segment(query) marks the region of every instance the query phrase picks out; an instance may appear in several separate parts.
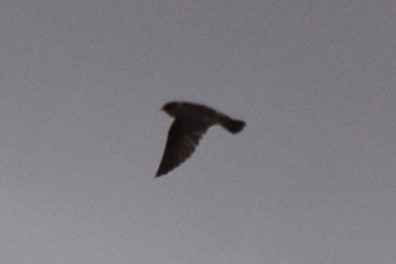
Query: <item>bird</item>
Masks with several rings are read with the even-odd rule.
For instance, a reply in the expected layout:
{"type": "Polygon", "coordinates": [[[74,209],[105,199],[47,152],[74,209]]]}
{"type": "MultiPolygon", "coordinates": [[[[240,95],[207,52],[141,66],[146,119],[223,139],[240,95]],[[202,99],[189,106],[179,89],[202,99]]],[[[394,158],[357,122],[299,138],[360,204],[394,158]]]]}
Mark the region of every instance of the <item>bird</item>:
{"type": "Polygon", "coordinates": [[[193,153],[200,140],[209,128],[215,125],[219,125],[229,132],[235,134],[243,130],[246,124],[245,121],[234,119],[223,113],[205,105],[196,103],[181,101],[172,101],[165,104],[162,108],[162,110],[175,119],[169,129],[164,151],[163,156],[155,176],[156,178],[168,173],[177,167],[189,158],[193,153]]]}

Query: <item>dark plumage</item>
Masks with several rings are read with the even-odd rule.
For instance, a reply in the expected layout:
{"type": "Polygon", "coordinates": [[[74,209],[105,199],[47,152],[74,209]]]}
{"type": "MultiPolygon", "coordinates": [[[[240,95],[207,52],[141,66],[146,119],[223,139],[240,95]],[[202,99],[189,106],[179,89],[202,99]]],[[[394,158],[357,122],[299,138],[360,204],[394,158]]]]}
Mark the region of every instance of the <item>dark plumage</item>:
{"type": "Polygon", "coordinates": [[[169,130],[166,144],[162,160],[156,173],[156,177],[162,176],[177,167],[192,155],[201,138],[210,127],[217,124],[234,134],[239,132],[245,127],[245,122],[243,121],[233,119],[226,115],[206,106],[198,104],[186,102],[169,102],[163,106],[162,110],[175,118],[169,130]]]}

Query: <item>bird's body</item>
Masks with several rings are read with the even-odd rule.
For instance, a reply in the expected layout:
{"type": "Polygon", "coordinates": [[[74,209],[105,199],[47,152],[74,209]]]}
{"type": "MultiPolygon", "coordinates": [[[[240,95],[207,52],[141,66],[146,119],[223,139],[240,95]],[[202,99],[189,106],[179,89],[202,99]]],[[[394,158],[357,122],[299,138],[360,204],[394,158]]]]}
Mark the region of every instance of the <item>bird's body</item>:
{"type": "Polygon", "coordinates": [[[162,160],[156,174],[156,177],[162,176],[178,166],[188,158],[189,158],[194,151],[204,133],[212,126],[218,124],[233,134],[241,131],[245,125],[245,121],[235,120],[222,113],[204,105],[187,102],[170,102],[164,105],[163,110],[175,119],[169,130],[166,144],[162,160]]]}

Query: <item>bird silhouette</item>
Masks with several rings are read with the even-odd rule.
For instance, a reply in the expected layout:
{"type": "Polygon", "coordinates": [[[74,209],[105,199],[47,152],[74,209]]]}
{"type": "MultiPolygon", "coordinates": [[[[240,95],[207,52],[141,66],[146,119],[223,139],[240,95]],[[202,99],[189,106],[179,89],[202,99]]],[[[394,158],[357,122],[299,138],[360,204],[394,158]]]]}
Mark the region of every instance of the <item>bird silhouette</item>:
{"type": "Polygon", "coordinates": [[[181,164],[191,156],[203,135],[204,135],[210,126],[219,125],[228,131],[233,134],[240,132],[246,124],[244,121],[233,119],[225,114],[204,105],[188,102],[175,101],[166,103],[162,109],[164,111],[175,119],[170,128],[162,159],[156,174],[157,178],[169,172],[181,164]]]}

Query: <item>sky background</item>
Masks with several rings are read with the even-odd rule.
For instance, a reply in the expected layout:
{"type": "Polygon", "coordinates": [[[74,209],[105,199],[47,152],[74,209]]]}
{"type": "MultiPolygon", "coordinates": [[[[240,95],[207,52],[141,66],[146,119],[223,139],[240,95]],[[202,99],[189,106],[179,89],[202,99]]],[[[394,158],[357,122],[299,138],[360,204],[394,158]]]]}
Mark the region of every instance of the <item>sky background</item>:
{"type": "Polygon", "coordinates": [[[0,263],[148,263],[228,263],[331,264],[336,263],[393,264],[396,257],[396,3],[392,0],[366,1],[345,1],[303,0],[299,1],[181,0],[162,1],[50,0],[13,1],[3,0],[0,8],[0,263]],[[219,127],[210,128],[190,160],[163,177],[154,179],[172,119],[159,109],[169,100],[185,100],[207,104],[247,123],[246,130],[234,136],[219,127]]]}

